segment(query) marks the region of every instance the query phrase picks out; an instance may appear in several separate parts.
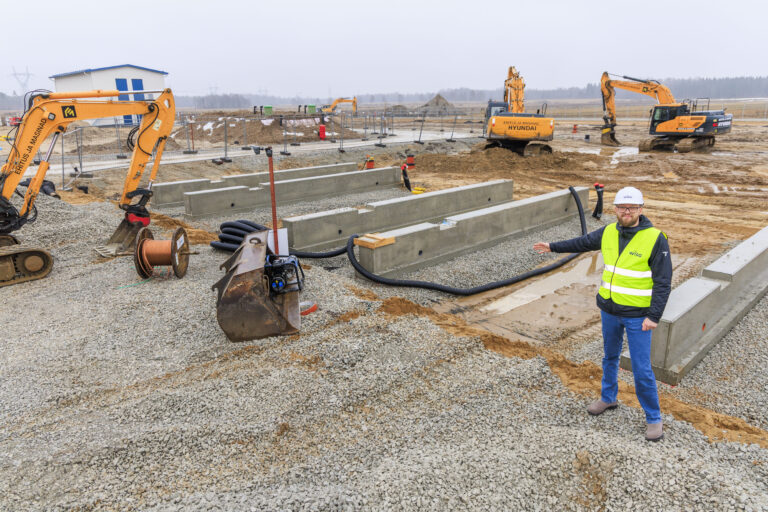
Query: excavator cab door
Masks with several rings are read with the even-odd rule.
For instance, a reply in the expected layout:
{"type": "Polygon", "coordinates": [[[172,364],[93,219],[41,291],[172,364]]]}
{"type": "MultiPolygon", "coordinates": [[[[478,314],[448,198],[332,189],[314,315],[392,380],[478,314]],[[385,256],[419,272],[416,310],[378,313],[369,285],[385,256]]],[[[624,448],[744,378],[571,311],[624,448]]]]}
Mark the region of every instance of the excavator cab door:
{"type": "Polygon", "coordinates": [[[671,119],[675,117],[675,113],[672,111],[672,107],[664,106],[657,106],[652,110],[650,132],[651,134],[655,133],[658,125],[671,119]]]}

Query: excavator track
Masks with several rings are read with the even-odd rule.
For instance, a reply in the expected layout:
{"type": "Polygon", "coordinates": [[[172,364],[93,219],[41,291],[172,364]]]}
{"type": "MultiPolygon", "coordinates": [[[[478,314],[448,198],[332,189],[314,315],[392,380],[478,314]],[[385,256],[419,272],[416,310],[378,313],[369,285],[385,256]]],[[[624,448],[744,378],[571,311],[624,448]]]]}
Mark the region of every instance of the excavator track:
{"type": "Polygon", "coordinates": [[[17,240],[9,235],[0,235],[0,287],[8,286],[28,281],[45,278],[53,268],[53,259],[50,253],[41,249],[19,245],[17,240]]]}

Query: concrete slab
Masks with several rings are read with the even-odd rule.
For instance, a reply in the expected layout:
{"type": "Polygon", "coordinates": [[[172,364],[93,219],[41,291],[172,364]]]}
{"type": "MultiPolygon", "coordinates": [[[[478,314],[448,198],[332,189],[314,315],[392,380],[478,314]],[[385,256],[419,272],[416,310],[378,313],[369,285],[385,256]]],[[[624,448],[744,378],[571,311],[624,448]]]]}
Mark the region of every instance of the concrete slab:
{"type": "MultiPolygon", "coordinates": [[[[703,270],[701,277],[691,278],[672,291],[663,316],[652,337],[651,360],[657,379],[675,386],[730,330],[768,291],[768,226],[728,252],[703,270]]],[[[631,370],[631,360],[626,350],[621,357],[621,367],[631,370]]]]}
{"type": "MultiPolygon", "coordinates": [[[[387,167],[378,169],[339,173],[335,174],[277,181],[275,183],[275,195],[279,203],[289,203],[353,193],[398,186],[401,181],[399,168],[387,167]]],[[[248,210],[268,206],[270,202],[270,184],[265,182],[256,187],[238,186],[184,193],[185,212],[188,216],[196,218],[211,215],[248,210]]]]}
{"type": "Polygon", "coordinates": [[[343,245],[351,234],[362,234],[391,229],[426,221],[436,221],[448,215],[456,214],[511,201],[513,194],[513,182],[509,180],[495,180],[489,182],[470,185],[399,198],[368,203],[362,209],[344,208],[283,219],[283,224],[288,230],[289,244],[292,249],[304,251],[318,251],[343,245]]]}
{"type": "MultiPolygon", "coordinates": [[[[235,186],[258,187],[260,183],[269,182],[269,172],[262,172],[227,176],[223,176],[217,180],[201,179],[185,180],[154,184],[153,189],[153,196],[151,202],[152,208],[178,206],[184,204],[184,194],[190,192],[225,188],[235,186]]],[[[334,174],[357,170],[357,163],[352,162],[327,165],[280,170],[274,172],[275,180],[282,180],[334,174]]]]}
{"type": "MultiPolygon", "coordinates": [[[[368,270],[375,274],[387,276],[399,274],[438,263],[451,258],[496,244],[505,239],[537,229],[541,229],[579,215],[576,205],[568,189],[507,203],[447,217],[440,223],[422,223],[398,229],[377,233],[382,238],[394,238],[394,243],[374,248],[359,246],[359,262],[368,270]]],[[[588,201],[588,188],[578,186],[576,190],[584,206],[588,201]]],[[[361,236],[360,241],[364,244],[375,245],[377,240],[361,236]]]]}

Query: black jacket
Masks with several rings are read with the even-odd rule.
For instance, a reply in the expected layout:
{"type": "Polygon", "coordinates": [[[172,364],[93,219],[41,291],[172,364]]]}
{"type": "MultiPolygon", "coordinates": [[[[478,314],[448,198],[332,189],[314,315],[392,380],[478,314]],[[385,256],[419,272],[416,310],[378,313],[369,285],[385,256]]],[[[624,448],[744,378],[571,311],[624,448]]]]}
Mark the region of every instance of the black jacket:
{"type": "MultiPolygon", "coordinates": [[[[655,244],[649,259],[653,281],[651,304],[648,308],[635,307],[616,304],[610,299],[605,299],[597,294],[597,304],[600,309],[612,315],[623,317],[647,317],[654,322],[658,323],[663,313],[671,291],[672,265],[668,242],[666,236],[660,235],[655,244]]],[[[568,240],[550,243],[551,251],[561,253],[579,253],[600,250],[604,227],[586,235],[568,240]]],[[[619,249],[620,253],[624,250],[631,239],[639,231],[652,227],[650,220],[641,214],[638,226],[630,228],[625,228],[617,224],[616,226],[619,232],[619,249]]]]}

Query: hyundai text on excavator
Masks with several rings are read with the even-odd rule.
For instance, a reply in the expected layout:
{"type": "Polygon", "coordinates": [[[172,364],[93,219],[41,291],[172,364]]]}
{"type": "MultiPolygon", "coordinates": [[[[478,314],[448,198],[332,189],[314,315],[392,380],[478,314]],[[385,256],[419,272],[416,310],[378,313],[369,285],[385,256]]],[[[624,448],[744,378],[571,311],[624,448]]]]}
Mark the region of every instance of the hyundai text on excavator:
{"type": "Polygon", "coordinates": [[[168,136],[174,124],[175,104],[171,89],[159,91],[137,91],[145,94],[160,93],[156,99],[117,101],[110,99],[126,93],[115,90],[102,90],[75,92],[37,92],[31,95],[7,160],[0,171],[0,287],[45,277],[52,270],[53,260],[51,254],[43,249],[21,246],[16,238],[10,234],[38,217],[35,202],[49,166],[49,161],[58,138],[75,121],[131,115],[142,116],[140,124],[133,129],[128,138],[128,145],[134,149],[118,205],[125,213],[122,222],[104,247],[96,249],[103,256],[115,255],[132,247],[138,230],[149,225],[150,216],[146,206],[152,194],[151,190],[168,136]],[[45,155],[41,161],[24,194],[16,189],[36,154],[46,140],[52,134],[52,139],[45,155]],[[148,162],[155,150],[155,156],[146,188],[138,188],[148,162]],[[14,193],[23,198],[19,207],[10,202],[14,193]]]}
{"type": "Polygon", "coordinates": [[[639,151],[650,151],[660,149],[672,149],[681,153],[712,146],[715,142],[715,136],[731,132],[732,114],[726,114],[724,110],[698,110],[698,101],[677,102],[669,89],[657,81],[639,79],[621,75],[624,80],[611,80],[609,73],[603,72],[601,80],[604,125],[602,129],[601,144],[615,146],[621,145],[615,136],[616,117],[615,98],[615,87],[653,97],[659,104],[653,107],[651,114],[649,133],[653,137],[640,141],[639,151]]]}
{"type": "Polygon", "coordinates": [[[321,106],[321,112],[326,113],[333,113],[336,109],[339,104],[344,103],[352,103],[352,108],[354,113],[357,113],[357,101],[355,96],[351,99],[345,98],[338,98],[331,103],[333,104],[321,106]]]}
{"type": "Polygon", "coordinates": [[[494,145],[500,146],[513,150],[522,155],[527,156],[543,153],[552,153],[552,147],[540,142],[553,140],[554,124],[554,119],[546,116],[546,103],[535,113],[525,113],[524,102],[524,93],[525,83],[515,67],[509,67],[508,76],[504,83],[504,102],[489,101],[487,106],[485,119],[486,125],[486,138],[489,146],[494,145]]]}

